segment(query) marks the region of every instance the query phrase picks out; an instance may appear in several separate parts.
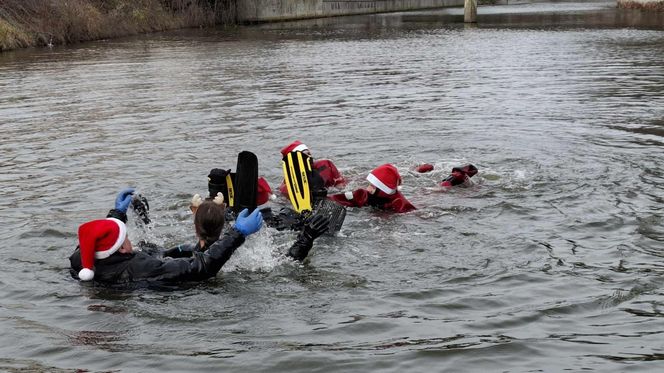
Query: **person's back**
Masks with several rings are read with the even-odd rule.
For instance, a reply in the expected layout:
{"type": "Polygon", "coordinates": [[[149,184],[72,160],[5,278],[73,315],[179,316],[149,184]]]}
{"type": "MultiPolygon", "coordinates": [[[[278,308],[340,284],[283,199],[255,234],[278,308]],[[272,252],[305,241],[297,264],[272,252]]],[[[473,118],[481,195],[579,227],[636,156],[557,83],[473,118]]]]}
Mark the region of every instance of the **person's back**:
{"type": "MultiPolygon", "coordinates": [[[[116,252],[106,258],[94,260],[94,280],[103,283],[124,283],[142,281],[182,282],[187,281],[201,281],[216,275],[223,265],[240,245],[244,242],[245,238],[243,234],[233,228],[221,239],[215,242],[206,251],[192,251],[189,257],[175,258],[160,258],[142,251],[116,252]]],[[[74,278],[85,279],[80,278],[79,274],[84,268],[81,258],[81,249],[79,246],[69,258],[71,267],[70,272],[74,278]]]]}
{"type": "MultiPolygon", "coordinates": [[[[224,204],[207,201],[201,203],[196,210],[194,221],[199,242],[195,245],[185,245],[187,250],[177,255],[157,255],[153,252],[135,251],[126,234],[127,209],[132,199],[133,189],[127,188],[117,196],[115,208],[109,212],[107,219],[90,221],[78,227],[79,245],[70,257],[70,272],[73,277],[83,281],[94,280],[101,283],[112,284],[119,284],[143,281],[175,283],[189,281],[201,281],[215,276],[240,245],[245,241],[245,237],[258,231],[263,223],[260,211],[256,208],[251,214],[245,209],[238,215],[234,225],[219,239],[224,223],[224,204]]],[[[313,245],[313,241],[328,229],[328,220],[322,216],[315,216],[306,222],[304,228],[287,254],[297,260],[304,260],[313,245]]]]}
{"type": "Polygon", "coordinates": [[[246,209],[239,214],[233,227],[218,241],[219,235],[224,224],[224,206],[207,200],[199,208],[197,214],[198,220],[195,224],[200,245],[210,244],[209,249],[203,252],[197,252],[188,257],[175,259],[159,257],[135,250],[127,236],[126,227],[127,216],[126,212],[132,200],[134,189],[128,188],[121,191],[116,198],[115,209],[111,210],[106,219],[90,221],[80,226],[78,231],[79,245],[70,257],[70,271],[73,277],[85,281],[94,280],[105,283],[123,283],[139,281],[164,281],[168,282],[199,281],[215,276],[223,265],[244,241],[245,237],[259,230],[263,222],[259,211],[255,210],[251,215],[246,209]]]}

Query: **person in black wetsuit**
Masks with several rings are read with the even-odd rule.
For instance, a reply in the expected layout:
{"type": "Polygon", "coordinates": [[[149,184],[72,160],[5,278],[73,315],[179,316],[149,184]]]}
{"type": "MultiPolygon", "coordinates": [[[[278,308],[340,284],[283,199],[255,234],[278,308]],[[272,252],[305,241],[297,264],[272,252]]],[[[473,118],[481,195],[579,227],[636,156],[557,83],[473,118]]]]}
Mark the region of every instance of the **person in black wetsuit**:
{"type": "MultiPolygon", "coordinates": [[[[233,227],[219,239],[224,222],[224,208],[209,201],[197,214],[200,220],[197,229],[199,240],[198,246],[206,246],[206,251],[192,249],[190,256],[177,258],[164,258],[141,251],[135,251],[126,234],[127,210],[132,201],[133,189],[128,188],[121,191],[116,198],[115,207],[107,214],[107,219],[90,221],[80,226],[78,231],[79,245],[70,257],[70,272],[73,277],[82,281],[95,281],[108,284],[119,284],[137,282],[154,282],[177,283],[189,281],[202,281],[215,276],[235,251],[244,241],[246,237],[258,231],[263,223],[261,213],[256,209],[250,215],[246,209],[239,214],[233,227]]],[[[314,218],[306,224],[305,228],[289,251],[289,256],[302,261],[311,249],[314,240],[327,229],[326,217],[314,218]]]]}
{"type": "MultiPolygon", "coordinates": [[[[204,251],[220,238],[221,226],[217,223],[219,219],[218,215],[223,212],[225,206],[223,195],[219,193],[212,201],[208,199],[204,201],[200,195],[196,194],[192,197],[190,208],[194,215],[194,223],[197,236],[200,240],[195,244],[182,244],[163,252],[163,257],[171,257],[175,258],[192,256],[192,252],[204,251]],[[211,213],[215,210],[220,210],[215,214],[211,213]],[[197,212],[202,208],[201,213],[197,212]]],[[[289,227],[293,229],[301,231],[296,241],[291,247],[287,253],[289,257],[301,261],[306,257],[312,246],[314,239],[324,232],[329,223],[329,219],[323,214],[315,214],[307,217],[300,216],[300,223],[299,227],[289,227]]],[[[265,210],[259,210],[264,220],[266,215],[265,210]]],[[[229,214],[224,214],[226,218],[229,214]]],[[[269,220],[264,221],[269,224],[269,220]]]]}

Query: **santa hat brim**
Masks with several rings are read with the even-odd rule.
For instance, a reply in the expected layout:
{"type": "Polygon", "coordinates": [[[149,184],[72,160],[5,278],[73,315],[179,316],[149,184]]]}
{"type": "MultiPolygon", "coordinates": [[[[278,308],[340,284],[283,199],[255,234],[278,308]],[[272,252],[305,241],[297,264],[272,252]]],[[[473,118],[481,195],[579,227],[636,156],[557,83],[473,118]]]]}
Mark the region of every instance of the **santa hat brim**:
{"type": "Polygon", "coordinates": [[[115,222],[119,228],[119,232],[118,237],[116,241],[113,246],[106,250],[100,251],[95,251],[95,259],[103,259],[107,258],[119,249],[122,245],[126,237],[126,225],[121,221],[115,218],[108,218],[105,220],[110,220],[115,222]]]}
{"type": "Polygon", "coordinates": [[[301,151],[302,152],[309,150],[309,148],[303,143],[298,140],[297,140],[282,149],[281,150],[281,154],[284,156],[291,152],[301,151]]]}
{"type": "Polygon", "coordinates": [[[366,179],[373,185],[385,193],[389,195],[396,193],[397,189],[395,188],[390,188],[374,175],[370,172],[366,179]]]}
{"type": "Polygon", "coordinates": [[[310,150],[309,149],[305,144],[299,144],[299,145],[293,148],[293,150],[291,150],[291,152],[300,151],[310,150]]]}

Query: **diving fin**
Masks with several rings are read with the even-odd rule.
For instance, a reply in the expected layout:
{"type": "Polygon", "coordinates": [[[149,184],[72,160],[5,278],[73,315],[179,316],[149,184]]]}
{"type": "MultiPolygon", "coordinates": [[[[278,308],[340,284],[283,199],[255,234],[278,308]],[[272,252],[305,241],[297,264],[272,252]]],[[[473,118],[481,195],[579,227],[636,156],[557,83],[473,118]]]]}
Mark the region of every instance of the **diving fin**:
{"type": "Polygon", "coordinates": [[[233,190],[229,186],[229,200],[232,193],[233,195],[233,201],[232,205],[229,203],[235,213],[237,214],[246,208],[251,212],[256,208],[256,200],[258,185],[258,159],[254,153],[247,151],[243,151],[238,154],[237,167],[235,177],[232,186],[233,190]]]}
{"type": "Polygon", "coordinates": [[[312,210],[312,200],[311,183],[312,171],[311,158],[306,154],[300,151],[288,152],[283,158],[282,165],[284,176],[284,181],[288,192],[289,198],[296,212],[300,213],[312,210]]]}
{"type": "Polygon", "coordinates": [[[315,215],[322,214],[328,217],[329,221],[329,230],[324,234],[329,235],[333,235],[340,230],[343,223],[345,219],[346,213],[346,208],[343,206],[329,199],[323,199],[316,202],[315,209],[315,215]]]}

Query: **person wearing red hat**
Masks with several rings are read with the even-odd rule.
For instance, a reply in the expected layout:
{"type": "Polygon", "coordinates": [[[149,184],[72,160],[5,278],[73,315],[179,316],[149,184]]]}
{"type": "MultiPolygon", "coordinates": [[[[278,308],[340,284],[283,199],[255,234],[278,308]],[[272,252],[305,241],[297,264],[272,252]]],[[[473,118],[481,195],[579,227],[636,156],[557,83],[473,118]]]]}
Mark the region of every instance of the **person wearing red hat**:
{"type": "MultiPolygon", "coordinates": [[[[308,147],[297,139],[293,142],[280,150],[283,158],[290,152],[300,151],[312,157],[312,189],[315,199],[327,196],[327,188],[335,187],[339,188],[346,185],[346,180],[331,160],[326,159],[314,160],[308,147]]],[[[288,197],[288,191],[284,181],[279,188],[281,194],[288,197]]]]}
{"type": "MultiPolygon", "coordinates": [[[[119,193],[116,199],[115,208],[108,213],[107,219],[90,221],[80,226],[78,231],[79,245],[70,257],[70,272],[73,277],[85,281],[95,280],[99,282],[112,284],[145,281],[149,282],[158,281],[170,282],[193,281],[201,281],[214,276],[248,236],[259,230],[262,225],[262,217],[257,209],[250,215],[246,209],[239,214],[232,229],[225,233],[222,239],[214,241],[205,252],[197,253],[189,258],[173,259],[166,259],[151,255],[145,252],[135,250],[127,236],[126,224],[127,218],[126,212],[133,198],[134,188],[126,188],[119,193]]],[[[217,222],[220,231],[224,222],[223,207],[217,210],[217,222]]],[[[201,237],[203,241],[208,237],[201,237]]]]}
{"type": "MultiPolygon", "coordinates": [[[[135,250],[127,236],[126,225],[127,218],[126,211],[131,203],[134,189],[128,188],[121,191],[116,199],[115,209],[111,210],[106,219],[87,222],[78,228],[79,245],[70,257],[70,274],[82,281],[94,280],[101,283],[116,284],[135,282],[160,282],[175,283],[187,281],[201,281],[215,276],[221,268],[248,236],[259,230],[263,223],[261,212],[256,208],[251,214],[246,209],[238,214],[234,226],[220,237],[225,220],[225,210],[222,197],[217,201],[205,201],[197,204],[194,221],[199,243],[176,248],[180,252],[174,254],[173,250],[152,252],[135,250]]],[[[318,215],[308,219],[297,239],[288,252],[288,256],[301,261],[308,255],[315,239],[328,230],[329,220],[324,216],[318,215]]]]}
{"type": "MultiPolygon", "coordinates": [[[[473,185],[471,178],[477,174],[478,170],[473,164],[468,164],[461,166],[453,167],[450,175],[438,184],[443,187],[452,187],[456,186],[463,187],[467,187],[473,185]]],[[[426,173],[432,171],[434,168],[433,164],[425,163],[415,167],[414,170],[419,173],[426,173]]]]}
{"type": "Polygon", "coordinates": [[[367,181],[371,184],[366,188],[358,189],[352,192],[341,193],[330,196],[329,198],[338,203],[344,206],[351,207],[359,207],[370,206],[399,213],[407,212],[417,209],[403,195],[400,191],[401,181],[400,175],[396,167],[391,164],[384,164],[371,171],[367,177],[367,181]]]}
{"type": "Polygon", "coordinates": [[[267,180],[262,177],[258,177],[257,189],[256,202],[257,208],[261,209],[265,207],[269,201],[275,198],[271,188],[267,180]]]}

